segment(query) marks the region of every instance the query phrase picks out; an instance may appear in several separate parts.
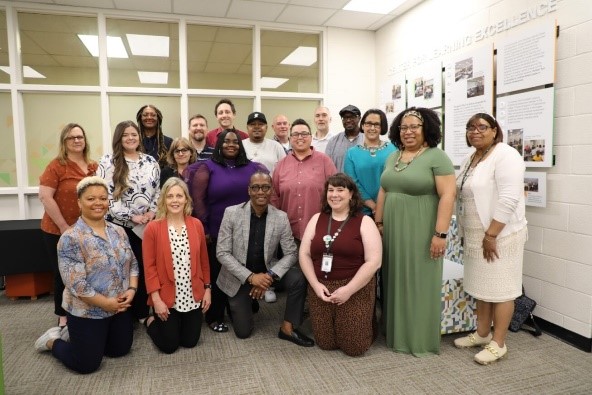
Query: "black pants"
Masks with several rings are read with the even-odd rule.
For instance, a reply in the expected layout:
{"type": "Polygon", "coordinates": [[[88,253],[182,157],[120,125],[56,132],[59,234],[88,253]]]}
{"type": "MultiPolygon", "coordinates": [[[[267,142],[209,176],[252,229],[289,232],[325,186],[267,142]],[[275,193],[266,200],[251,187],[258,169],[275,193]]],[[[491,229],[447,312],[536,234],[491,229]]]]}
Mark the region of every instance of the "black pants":
{"type": "MultiPolygon", "coordinates": [[[[283,320],[291,323],[295,329],[302,324],[303,319],[304,305],[306,297],[307,287],[306,279],[298,266],[294,266],[287,271],[280,281],[287,291],[286,305],[283,320]]],[[[238,338],[248,338],[251,334],[254,328],[254,323],[252,307],[252,299],[249,295],[252,286],[248,284],[242,284],[235,296],[229,298],[230,310],[233,318],[232,325],[235,333],[238,338]]]]}
{"type": "Polygon", "coordinates": [[[129,353],[133,340],[133,327],[130,312],[123,312],[103,319],[83,318],[67,314],[70,342],[65,342],[60,339],[55,340],[52,350],[53,356],[59,360],[67,367],[79,373],[92,373],[99,368],[104,355],[111,357],[120,357],[129,353]]]}
{"type": "Polygon", "coordinates": [[[66,312],[62,307],[63,292],[65,287],[63,283],[59,269],[57,251],[57,245],[61,235],[55,235],[42,231],[44,241],[53,273],[54,295],[54,313],[58,316],[66,316],[66,312]]]}
{"type": "Polygon", "coordinates": [[[180,312],[170,307],[167,321],[162,321],[157,315],[147,329],[147,332],[156,346],[164,353],[170,354],[176,351],[180,346],[188,348],[192,348],[196,346],[200,338],[203,316],[201,309],[197,309],[186,312],[180,312]]]}
{"type": "Polygon", "coordinates": [[[146,318],[149,313],[149,308],[147,304],[147,294],[144,276],[144,271],[142,249],[142,240],[135,234],[131,228],[124,227],[126,233],[129,239],[131,248],[138,262],[139,269],[139,273],[137,291],[132,301],[131,312],[133,317],[138,320],[146,318]]]}
{"type": "Polygon", "coordinates": [[[217,286],[216,282],[221,269],[221,265],[216,257],[216,251],[217,239],[212,238],[212,241],[207,246],[210,270],[210,281],[212,288],[211,292],[212,296],[211,306],[206,313],[205,317],[207,324],[218,323],[224,322],[224,313],[225,309],[228,304],[228,296],[217,286]]]}

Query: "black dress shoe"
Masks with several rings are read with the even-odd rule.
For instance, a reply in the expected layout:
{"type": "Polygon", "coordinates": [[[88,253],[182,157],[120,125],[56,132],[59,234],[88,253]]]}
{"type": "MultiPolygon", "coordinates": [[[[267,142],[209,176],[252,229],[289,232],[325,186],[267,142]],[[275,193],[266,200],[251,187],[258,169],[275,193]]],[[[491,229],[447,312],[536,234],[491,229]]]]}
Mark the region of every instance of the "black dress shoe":
{"type": "Polygon", "coordinates": [[[308,337],[294,329],[290,335],[285,334],[280,328],[278,335],[280,339],[289,341],[299,346],[308,347],[314,347],[314,341],[308,337]]]}

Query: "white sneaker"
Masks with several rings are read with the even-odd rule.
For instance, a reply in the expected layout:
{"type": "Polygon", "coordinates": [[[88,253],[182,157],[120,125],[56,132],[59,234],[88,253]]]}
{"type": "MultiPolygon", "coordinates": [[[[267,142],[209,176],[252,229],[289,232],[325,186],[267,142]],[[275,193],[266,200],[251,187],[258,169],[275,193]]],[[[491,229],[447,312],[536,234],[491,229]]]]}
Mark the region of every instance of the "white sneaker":
{"type": "Polygon", "coordinates": [[[485,346],[483,350],[475,355],[474,359],[478,364],[486,365],[495,362],[504,357],[507,353],[507,348],[505,344],[503,348],[500,348],[496,341],[492,340],[489,344],[485,346]]]}
{"type": "Polygon", "coordinates": [[[275,288],[271,287],[267,289],[264,296],[267,303],[273,303],[277,301],[277,297],[274,291],[274,289],[275,288]]]}
{"type": "Polygon", "coordinates": [[[61,340],[66,341],[64,342],[69,342],[70,338],[69,333],[68,326],[65,326],[61,328],[60,335],[61,340]]]}
{"type": "Polygon", "coordinates": [[[457,348],[466,348],[487,345],[492,340],[492,336],[491,332],[485,337],[480,337],[476,331],[467,336],[455,339],[454,343],[457,348]]]}
{"type": "Polygon", "coordinates": [[[49,329],[35,341],[35,349],[39,352],[47,351],[51,350],[47,347],[47,342],[51,340],[55,340],[60,338],[61,327],[53,327],[49,329]]]}

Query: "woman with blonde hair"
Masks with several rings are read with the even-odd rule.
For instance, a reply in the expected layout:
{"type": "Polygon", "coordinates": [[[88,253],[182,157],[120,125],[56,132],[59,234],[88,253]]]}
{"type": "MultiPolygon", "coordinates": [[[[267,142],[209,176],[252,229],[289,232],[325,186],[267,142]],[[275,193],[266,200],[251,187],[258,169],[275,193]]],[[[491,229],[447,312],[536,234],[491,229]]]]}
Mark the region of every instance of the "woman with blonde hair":
{"type": "Polygon", "coordinates": [[[204,229],[201,222],[191,216],[192,202],[187,186],[180,178],[173,177],[164,182],[158,202],[156,221],[149,223],[145,230],[143,242],[143,253],[146,288],[149,295],[148,303],[154,308],[154,316],[149,317],[145,323],[149,335],[160,350],[168,354],[173,353],[180,346],[191,348],[197,345],[201,332],[203,312],[207,311],[211,302],[211,291],[209,262],[204,229]]]}
{"type": "Polygon", "coordinates": [[[159,191],[160,168],[152,157],[142,152],[139,129],[133,121],[123,121],[116,126],[112,142],[113,153],[106,155],[100,159],[98,174],[107,181],[109,188],[109,209],[106,219],[123,227],[128,235],[132,249],[138,261],[140,269],[140,281],[132,310],[136,319],[143,321],[148,315],[147,296],[143,276],[142,253],[142,240],[140,236],[145,225],[154,218],[159,191]]]}
{"type": "Polygon", "coordinates": [[[41,223],[42,233],[54,275],[54,311],[58,317],[58,326],[63,329],[67,326],[66,313],[62,306],[62,297],[64,286],[58,267],[57,247],[60,236],[75,223],[80,214],[77,202],[76,184],[86,176],[95,175],[98,165],[95,161],[91,160],[89,153],[90,149],[84,129],[78,123],[69,123],[62,129],[59,140],[59,153],[48,165],[40,177],[39,198],[45,210],[41,223]]]}

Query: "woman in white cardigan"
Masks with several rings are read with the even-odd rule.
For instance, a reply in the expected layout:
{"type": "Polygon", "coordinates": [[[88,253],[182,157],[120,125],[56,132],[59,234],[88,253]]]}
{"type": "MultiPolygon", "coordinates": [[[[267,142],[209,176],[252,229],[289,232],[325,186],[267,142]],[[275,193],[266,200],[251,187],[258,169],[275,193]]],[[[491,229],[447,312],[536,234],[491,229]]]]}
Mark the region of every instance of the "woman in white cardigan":
{"type": "Polygon", "coordinates": [[[525,213],[524,178],[525,164],[518,151],[502,142],[503,136],[499,123],[488,114],[478,113],[471,117],[466,125],[466,142],[476,150],[464,160],[457,181],[457,215],[463,239],[464,290],[477,299],[478,319],[477,332],[455,340],[455,345],[460,348],[480,346],[485,348],[473,357],[480,365],[495,362],[507,354],[505,340],[514,309],[514,299],[522,294],[522,279],[523,251],[527,236],[525,213]],[[491,334],[491,322],[495,330],[491,334]]]}

